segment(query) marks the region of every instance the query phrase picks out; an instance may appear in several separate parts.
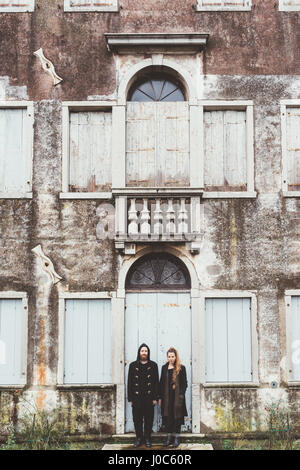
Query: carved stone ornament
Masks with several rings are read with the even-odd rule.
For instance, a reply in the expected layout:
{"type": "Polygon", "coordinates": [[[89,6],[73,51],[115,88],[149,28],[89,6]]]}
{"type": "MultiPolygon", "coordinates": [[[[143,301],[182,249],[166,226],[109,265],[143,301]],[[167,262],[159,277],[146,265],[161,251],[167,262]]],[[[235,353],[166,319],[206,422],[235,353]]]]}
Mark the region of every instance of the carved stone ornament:
{"type": "Polygon", "coordinates": [[[54,66],[50,60],[49,60],[44,56],[42,48],[40,48],[40,49],[34,52],[34,55],[40,58],[41,63],[42,67],[46,72],[50,74],[53,80],[54,84],[55,85],[59,84],[63,79],[56,74],[54,66]]]}
{"type": "Polygon", "coordinates": [[[53,265],[52,261],[44,254],[42,250],[41,245],[37,245],[36,247],[31,250],[40,260],[41,266],[44,271],[48,274],[49,274],[53,283],[54,284],[58,283],[62,278],[56,272],[53,265]]]}

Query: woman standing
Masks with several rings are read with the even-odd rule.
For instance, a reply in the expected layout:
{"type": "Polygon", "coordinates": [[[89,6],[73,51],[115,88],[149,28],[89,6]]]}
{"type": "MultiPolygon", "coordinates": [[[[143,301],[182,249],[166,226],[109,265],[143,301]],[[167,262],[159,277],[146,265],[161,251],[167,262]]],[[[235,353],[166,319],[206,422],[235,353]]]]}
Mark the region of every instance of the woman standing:
{"type": "Polygon", "coordinates": [[[184,424],[184,417],[187,416],[187,412],[185,400],[185,394],[187,387],[186,371],[185,366],[181,365],[178,353],[175,348],[171,347],[167,352],[167,363],[162,366],[159,390],[159,405],[161,408],[161,412],[164,426],[166,426],[168,435],[167,440],[164,444],[165,447],[171,445],[173,440],[172,434],[175,434],[173,447],[178,447],[180,443],[180,433],[181,425],[184,424]]]}

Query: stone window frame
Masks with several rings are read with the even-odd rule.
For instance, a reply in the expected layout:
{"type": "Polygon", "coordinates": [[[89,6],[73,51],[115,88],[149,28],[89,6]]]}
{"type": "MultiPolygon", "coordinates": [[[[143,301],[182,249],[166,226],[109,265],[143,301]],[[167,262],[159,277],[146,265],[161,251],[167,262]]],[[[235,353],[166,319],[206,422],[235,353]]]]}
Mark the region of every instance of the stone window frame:
{"type": "MultiPolygon", "coordinates": [[[[112,152],[119,139],[119,131],[118,116],[116,112],[116,101],[75,101],[73,102],[67,101],[62,103],[62,189],[59,195],[60,199],[112,199],[112,192],[69,192],[69,137],[70,133],[69,118],[71,110],[80,111],[98,111],[111,109],[112,115],[112,152]]],[[[113,179],[114,170],[111,174],[113,179]]],[[[115,171],[119,171],[116,168],[115,171]]]]}
{"type": "Polygon", "coordinates": [[[293,12],[294,11],[300,11],[300,4],[296,5],[286,6],[285,7],[284,2],[283,0],[279,0],[279,11],[293,12]]]}
{"type": "Polygon", "coordinates": [[[111,383],[100,384],[64,384],[64,353],[65,331],[65,307],[67,299],[79,300],[106,299],[111,300],[111,327],[114,332],[118,327],[120,319],[119,321],[118,311],[116,307],[117,303],[116,292],[103,291],[101,292],[63,292],[59,294],[58,323],[58,349],[57,372],[57,387],[63,389],[94,388],[99,386],[102,388],[107,388],[111,389],[113,385],[118,383],[118,378],[117,370],[120,359],[118,355],[119,348],[117,335],[112,334],[111,341],[111,383]]]}
{"type": "Polygon", "coordinates": [[[26,386],[27,382],[27,369],[28,347],[28,297],[27,292],[13,291],[0,291],[0,300],[3,299],[7,300],[11,299],[22,300],[23,311],[22,318],[21,358],[21,379],[20,384],[14,385],[9,385],[0,384],[0,389],[22,389],[26,386]]]}
{"type": "Polygon", "coordinates": [[[288,385],[293,386],[300,386],[300,380],[293,380],[292,357],[292,333],[291,328],[292,330],[291,311],[291,298],[294,296],[300,296],[300,289],[292,289],[290,290],[286,290],[284,298],[286,327],[285,331],[286,335],[286,350],[287,360],[286,367],[287,381],[288,385]]]}
{"type": "Polygon", "coordinates": [[[257,291],[237,290],[225,290],[213,289],[211,290],[200,290],[200,304],[198,320],[198,324],[197,326],[200,332],[200,340],[198,348],[201,359],[200,368],[200,377],[203,387],[207,388],[250,387],[259,387],[258,360],[258,347],[257,320],[257,291]],[[251,326],[252,376],[252,382],[207,382],[205,372],[206,362],[205,353],[206,349],[205,322],[205,300],[208,298],[251,298],[251,326]]]}
{"type": "Polygon", "coordinates": [[[204,189],[204,158],[205,158],[204,151],[204,110],[245,110],[246,112],[247,160],[247,191],[203,191],[203,199],[226,198],[256,198],[257,196],[254,185],[255,176],[254,161],[254,105],[252,100],[230,100],[226,101],[222,100],[199,100],[198,102],[200,118],[200,127],[201,139],[200,153],[203,157],[200,157],[202,161],[202,185],[204,189]]]}
{"type": "Polygon", "coordinates": [[[17,13],[30,12],[34,12],[35,8],[35,0],[26,0],[31,4],[27,7],[21,6],[7,6],[9,7],[4,6],[0,6],[0,14],[3,13],[17,13]]]}
{"type": "Polygon", "coordinates": [[[28,125],[27,129],[28,135],[28,141],[27,164],[27,168],[26,175],[24,175],[25,182],[27,183],[27,192],[0,192],[0,199],[32,199],[32,183],[33,161],[34,137],[34,106],[32,101],[14,101],[0,100],[0,108],[5,109],[27,109],[27,117],[28,125]]]}
{"type": "Polygon", "coordinates": [[[64,11],[67,12],[73,12],[77,13],[84,12],[119,12],[118,0],[113,0],[113,5],[109,5],[89,6],[88,5],[84,6],[85,7],[79,6],[71,7],[70,2],[70,0],[64,0],[64,11]]]}
{"type": "Polygon", "coordinates": [[[281,184],[283,197],[300,197],[300,191],[288,191],[287,170],[287,166],[288,162],[286,148],[286,112],[287,108],[292,107],[300,107],[300,99],[291,99],[287,100],[280,100],[281,122],[281,135],[282,157],[282,180],[281,184]]]}
{"type": "Polygon", "coordinates": [[[196,11],[202,12],[207,11],[216,11],[214,12],[221,11],[251,11],[252,7],[252,0],[246,0],[246,5],[244,6],[239,6],[235,5],[231,6],[226,6],[222,5],[218,6],[208,6],[210,5],[204,6],[202,4],[202,0],[197,0],[196,11]]]}

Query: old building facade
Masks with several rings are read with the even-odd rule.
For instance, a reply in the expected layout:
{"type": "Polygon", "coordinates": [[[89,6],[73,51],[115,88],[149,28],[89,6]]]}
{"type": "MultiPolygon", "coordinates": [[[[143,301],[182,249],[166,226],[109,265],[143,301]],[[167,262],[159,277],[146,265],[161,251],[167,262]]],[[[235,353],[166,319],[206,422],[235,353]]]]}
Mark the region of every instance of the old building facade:
{"type": "MultiPolygon", "coordinates": [[[[104,2],[72,0],[6,1],[0,4],[0,398],[1,414],[17,421],[26,400],[45,410],[57,409],[71,434],[111,435],[134,431],[126,396],[128,365],[135,357],[140,342],[149,343],[152,359],[163,365],[168,347],[177,347],[188,374],[187,404],[189,413],[184,429],[194,433],[213,433],[217,431],[259,431],[265,429],[266,407],[279,401],[291,410],[295,425],[299,422],[300,375],[299,356],[300,328],[300,258],[299,254],[300,214],[300,85],[299,0],[248,0],[211,2],[203,0],[108,0],[104,2]]],[[[161,420],[156,408],[154,430],[160,430],[161,420]]]]}

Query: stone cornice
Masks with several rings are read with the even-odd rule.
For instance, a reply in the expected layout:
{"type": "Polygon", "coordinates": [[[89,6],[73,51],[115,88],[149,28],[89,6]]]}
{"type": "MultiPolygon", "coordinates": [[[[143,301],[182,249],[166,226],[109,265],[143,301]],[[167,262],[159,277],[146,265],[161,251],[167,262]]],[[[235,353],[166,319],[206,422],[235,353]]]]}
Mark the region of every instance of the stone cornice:
{"type": "Polygon", "coordinates": [[[209,37],[209,33],[105,33],[108,50],[119,54],[138,53],[159,53],[178,54],[182,53],[187,54],[194,54],[202,50],[206,45],[209,37]]]}

